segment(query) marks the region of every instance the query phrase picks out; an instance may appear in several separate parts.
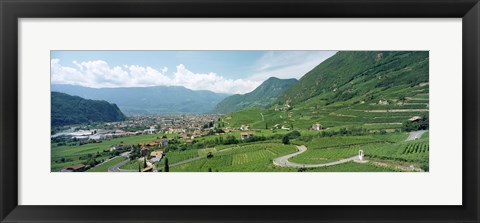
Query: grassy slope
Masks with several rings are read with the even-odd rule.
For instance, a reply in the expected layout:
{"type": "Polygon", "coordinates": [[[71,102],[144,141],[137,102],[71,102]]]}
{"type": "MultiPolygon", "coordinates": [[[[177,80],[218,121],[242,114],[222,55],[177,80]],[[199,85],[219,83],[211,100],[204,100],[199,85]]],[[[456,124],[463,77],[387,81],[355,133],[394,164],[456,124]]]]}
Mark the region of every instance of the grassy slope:
{"type": "Polygon", "coordinates": [[[275,167],[272,162],[273,158],[295,152],[296,150],[294,146],[288,146],[277,143],[257,143],[255,144],[243,146],[223,152],[215,153],[213,158],[206,158],[171,168],[171,172],[207,172],[210,167],[213,172],[217,171],[222,172],[261,172],[282,171],[286,171],[279,167],[275,167]]]}

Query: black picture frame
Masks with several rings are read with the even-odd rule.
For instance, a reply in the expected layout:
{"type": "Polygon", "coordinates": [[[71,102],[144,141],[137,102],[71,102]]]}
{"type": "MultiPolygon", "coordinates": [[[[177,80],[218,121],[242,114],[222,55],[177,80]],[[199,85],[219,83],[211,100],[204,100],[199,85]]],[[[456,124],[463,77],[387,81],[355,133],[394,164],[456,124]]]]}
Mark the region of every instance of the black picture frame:
{"type": "Polygon", "coordinates": [[[479,122],[479,58],[480,6],[477,0],[279,0],[120,0],[116,1],[102,0],[0,0],[0,36],[1,40],[0,63],[1,70],[0,81],[0,97],[1,102],[0,123],[0,222],[374,222],[479,222],[479,204],[480,198],[479,171],[480,163],[478,134],[479,122]],[[18,205],[17,141],[18,137],[18,18],[75,18],[89,18],[180,17],[202,17],[223,18],[232,17],[267,18],[322,17],[345,18],[462,18],[463,64],[462,84],[463,134],[463,205],[459,206],[261,206],[30,206],[18,205]]]}

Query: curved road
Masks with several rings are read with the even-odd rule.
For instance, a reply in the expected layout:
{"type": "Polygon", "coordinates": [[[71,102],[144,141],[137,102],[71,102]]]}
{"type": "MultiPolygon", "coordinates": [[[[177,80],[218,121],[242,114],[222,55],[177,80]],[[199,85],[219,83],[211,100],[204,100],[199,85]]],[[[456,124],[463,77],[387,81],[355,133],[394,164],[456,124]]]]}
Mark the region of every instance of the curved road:
{"type": "Polygon", "coordinates": [[[305,167],[303,168],[323,167],[330,166],[344,163],[356,160],[359,160],[358,156],[354,156],[349,158],[343,159],[336,161],[326,163],[318,164],[302,164],[294,163],[287,160],[291,158],[305,152],[307,149],[307,147],[303,145],[301,146],[297,146],[298,151],[294,153],[280,157],[274,159],[273,162],[274,165],[284,167],[301,167],[299,168],[305,167]]]}
{"type": "Polygon", "coordinates": [[[114,165],[109,167],[108,170],[108,172],[138,172],[138,170],[126,170],[118,168],[126,164],[131,160],[129,159],[127,159],[123,161],[114,165]]]}
{"type": "MultiPolygon", "coordinates": [[[[130,161],[130,158],[127,158],[127,159],[108,168],[108,172],[138,172],[138,170],[126,170],[120,169],[120,167],[126,164],[130,161]]],[[[121,156],[128,157],[128,155],[132,152],[124,152],[126,153],[122,153],[121,156]]]]}

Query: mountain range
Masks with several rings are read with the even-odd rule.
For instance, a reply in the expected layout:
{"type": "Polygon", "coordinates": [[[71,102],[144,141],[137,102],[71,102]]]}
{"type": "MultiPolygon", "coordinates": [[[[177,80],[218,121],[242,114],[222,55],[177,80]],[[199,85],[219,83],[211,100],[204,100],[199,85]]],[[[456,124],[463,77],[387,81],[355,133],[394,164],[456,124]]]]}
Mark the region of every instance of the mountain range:
{"type": "Polygon", "coordinates": [[[54,85],[51,85],[51,91],[61,92],[82,97],[87,99],[102,100],[117,104],[120,109],[127,115],[138,114],[193,113],[199,114],[212,112],[216,104],[229,95],[203,90],[192,90],[179,86],[165,86],[143,87],[102,88],[92,88],[70,85],[54,85]]]}

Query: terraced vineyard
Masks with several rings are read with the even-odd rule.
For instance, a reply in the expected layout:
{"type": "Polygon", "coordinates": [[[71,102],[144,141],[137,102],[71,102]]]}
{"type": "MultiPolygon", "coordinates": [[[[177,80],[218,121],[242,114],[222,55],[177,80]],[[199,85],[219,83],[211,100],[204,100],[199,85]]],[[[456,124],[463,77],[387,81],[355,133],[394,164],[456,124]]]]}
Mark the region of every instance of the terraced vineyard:
{"type": "Polygon", "coordinates": [[[363,138],[355,137],[331,137],[314,139],[311,143],[307,143],[308,150],[301,154],[290,159],[291,162],[309,164],[317,164],[330,162],[351,157],[357,155],[359,150],[363,150],[366,156],[376,158],[396,160],[410,162],[428,162],[429,153],[428,134],[423,136],[420,140],[404,142],[407,137],[406,133],[398,133],[394,134],[377,135],[369,140],[367,137],[363,138]],[[339,140],[335,143],[330,143],[328,142],[339,140]]]}
{"type": "Polygon", "coordinates": [[[279,143],[261,143],[263,144],[258,144],[242,146],[225,151],[215,153],[213,158],[206,158],[188,163],[179,166],[171,167],[170,171],[175,172],[206,172],[210,170],[212,171],[229,172],[243,172],[246,170],[250,172],[254,172],[261,171],[259,172],[280,171],[288,171],[288,169],[280,170],[283,168],[275,167],[272,162],[273,158],[295,152],[297,150],[294,146],[278,144],[279,143]]]}
{"type": "Polygon", "coordinates": [[[382,167],[371,164],[366,163],[366,164],[351,162],[346,163],[337,165],[319,168],[313,168],[307,169],[304,171],[309,172],[393,172],[398,171],[397,169],[386,167],[382,167]]]}
{"type": "Polygon", "coordinates": [[[369,147],[365,148],[365,155],[373,158],[390,159],[402,161],[428,163],[429,157],[429,150],[428,137],[427,137],[420,140],[416,141],[407,142],[396,144],[382,146],[376,147],[369,147]]]}

